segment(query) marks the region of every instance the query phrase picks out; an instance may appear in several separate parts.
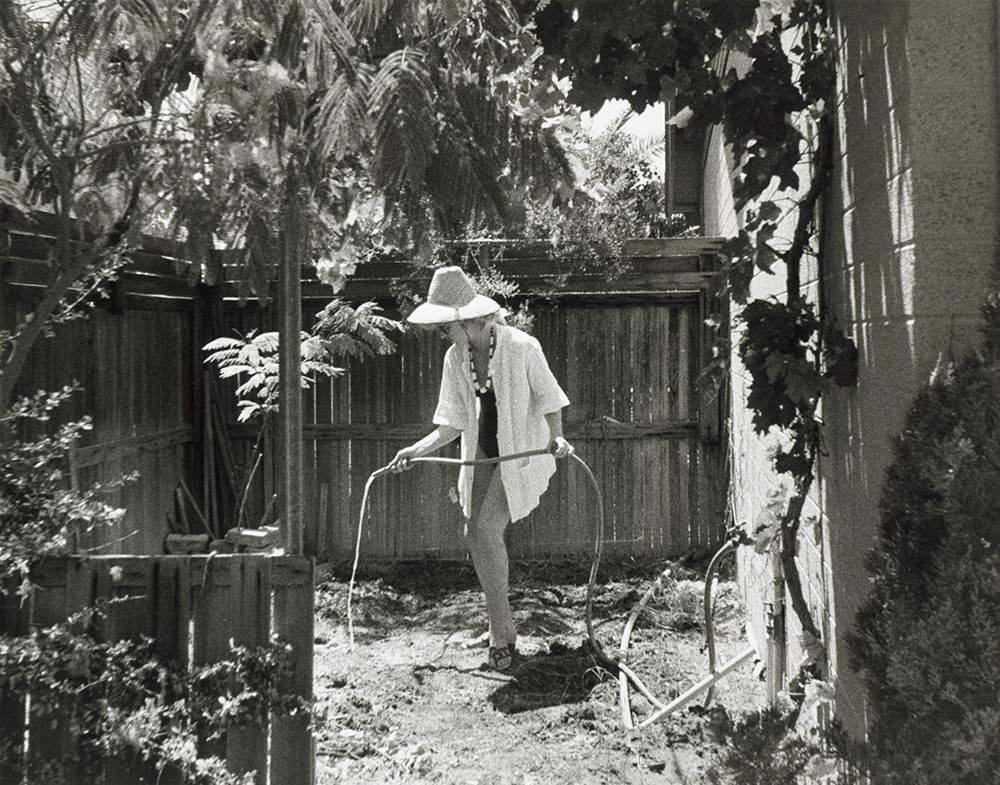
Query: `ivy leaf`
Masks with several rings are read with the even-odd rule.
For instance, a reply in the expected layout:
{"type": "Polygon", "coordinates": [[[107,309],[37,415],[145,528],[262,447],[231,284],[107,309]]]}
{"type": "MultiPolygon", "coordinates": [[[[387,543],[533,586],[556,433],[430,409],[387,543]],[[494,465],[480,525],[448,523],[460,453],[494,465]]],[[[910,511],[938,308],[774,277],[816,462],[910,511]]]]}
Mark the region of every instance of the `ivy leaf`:
{"type": "Polygon", "coordinates": [[[781,380],[789,397],[795,402],[806,403],[813,401],[829,389],[829,381],[818,373],[813,363],[804,358],[790,356],[774,350],[768,356],[765,362],[765,367],[768,378],[772,383],[781,380]]]}
{"type": "Polygon", "coordinates": [[[754,530],[753,537],[753,549],[758,554],[766,554],[771,551],[774,540],[778,537],[780,530],[780,522],[774,521],[769,524],[760,526],[754,530]]]}
{"type": "Polygon", "coordinates": [[[755,517],[752,538],[754,551],[759,554],[766,554],[771,550],[772,544],[779,534],[785,508],[787,504],[788,489],[783,482],[769,492],[767,502],[755,517]]]}
{"type": "Polygon", "coordinates": [[[858,369],[858,350],[854,341],[849,337],[837,326],[831,323],[825,323],[823,329],[823,356],[825,368],[824,376],[830,379],[839,387],[853,387],[857,385],[858,369]]]}
{"type": "Polygon", "coordinates": [[[757,268],[769,274],[773,274],[772,265],[779,260],[778,256],[769,244],[776,230],[777,226],[774,222],[769,222],[762,225],[755,237],[756,245],[754,261],[757,268]]]}
{"type": "Polygon", "coordinates": [[[770,222],[776,222],[781,216],[781,209],[774,201],[768,200],[760,203],[756,211],[754,211],[752,220],[754,227],[770,222]]]}

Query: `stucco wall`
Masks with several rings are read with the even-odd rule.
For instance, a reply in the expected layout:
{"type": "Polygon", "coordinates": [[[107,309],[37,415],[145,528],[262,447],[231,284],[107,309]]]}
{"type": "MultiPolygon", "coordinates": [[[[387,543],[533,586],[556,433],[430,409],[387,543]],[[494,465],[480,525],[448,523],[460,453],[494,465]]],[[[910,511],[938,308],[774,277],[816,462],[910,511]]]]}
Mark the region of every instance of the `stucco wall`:
{"type": "MultiPolygon", "coordinates": [[[[831,652],[831,675],[838,682],[837,713],[855,732],[863,729],[864,701],[859,678],[851,671],[843,638],[869,585],[863,560],[879,529],[878,498],[895,437],[916,391],[927,378],[941,354],[976,346],[978,310],[989,285],[998,253],[998,109],[997,0],[832,0],[833,24],[839,41],[836,180],[825,209],[825,265],[821,282],[813,270],[803,277],[810,291],[856,340],[861,357],[858,388],[834,391],[824,402],[825,451],[799,545],[799,559],[808,599],[831,652]]],[[[754,521],[778,481],[768,469],[767,442],[754,436],[745,407],[746,380],[738,358],[733,359],[733,504],[737,520],[754,521]]],[[[716,133],[705,157],[705,233],[732,236],[740,226],[726,186],[726,158],[716,133]]],[[[761,630],[771,575],[763,559],[742,554],[741,576],[754,626],[761,630]]],[[[776,276],[756,275],[752,296],[781,295],[783,277],[778,267],[776,276]]],[[[796,666],[794,614],[789,611],[789,668],[796,666]]],[[[733,336],[734,347],[740,335],[737,320],[733,336]]]]}
{"type": "MultiPolygon", "coordinates": [[[[733,408],[731,414],[731,503],[734,519],[750,533],[765,520],[769,503],[774,498],[787,499],[789,477],[776,475],[771,469],[772,453],[779,443],[777,434],[762,436],[754,432],[750,411],[743,405],[749,390],[750,379],[736,351],[743,332],[739,307],[734,303],[731,335],[731,376],[733,408]]],[[[800,534],[797,560],[804,593],[814,619],[826,639],[829,629],[829,548],[815,491],[804,508],[805,523],[800,534]]],[[[721,130],[716,128],[710,136],[705,155],[703,212],[706,234],[728,237],[736,236],[742,225],[742,217],[735,212],[731,187],[733,161],[723,145],[721,130]]],[[[748,635],[766,660],[769,616],[776,602],[774,587],[773,564],[769,554],[758,554],[748,547],[738,550],[738,580],[747,608],[748,635]]],[[[785,671],[778,670],[774,661],[769,662],[768,686],[771,697],[785,686],[785,676],[795,671],[803,655],[798,640],[800,626],[792,611],[785,612],[785,671]]],[[[783,265],[775,264],[771,273],[756,272],[751,283],[750,298],[785,298],[785,271],[783,265]]],[[[814,260],[804,259],[801,271],[801,284],[806,295],[815,301],[819,294],[818,272],[814,260]]],[[[777,245],[789,241],[794,230],[794,216],[789,214],[776,231],[777,245]]],[[[731,56],[725,63],[742,71],[750,65],[748,60],[731,56]]],[[[803,165],[799,172],[802,189],[808,188],[810,170],[803,165]]],[[[795,195],[774,193],[765,196],[785,203],[795,195]]],[[[796,42],[790,37],[785,44],[791,46],[796,42]]]]}
{"type": "MultiPolygon", "coordinates": [[[[966,350],[977,345],[978,310],[989,286],[998,251],[997,84],[996,0],[838,0],[833,7],[835,29],[840,43],[837,181],[830,202],[828,260],[824,273],[824,294],[828,305],[854,337],[860,350],[860,375],[857,390],[834,393],[825,403],[829,454],[821,462],[822,506],[829,523],[833,580],[832,591],[837,640],[842,639],[867,588],[863,556],[878,530],[878,497],[893,443],[917,388],[925,382],[942,352],[966,350]]],[[[839,715],[858,728],[863,714],[862,694],[843,646],[835,646],[839,715]]]]}

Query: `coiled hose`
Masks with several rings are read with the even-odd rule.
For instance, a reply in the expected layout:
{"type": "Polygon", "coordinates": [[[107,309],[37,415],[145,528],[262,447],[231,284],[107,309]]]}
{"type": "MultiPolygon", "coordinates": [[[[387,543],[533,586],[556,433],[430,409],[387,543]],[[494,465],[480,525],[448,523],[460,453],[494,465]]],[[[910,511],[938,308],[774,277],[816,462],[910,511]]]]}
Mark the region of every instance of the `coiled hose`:
{"type": "MultiPolygon", "coordinates": [[[[583,469],[594,491],[597,501],[597,513],[592,561],[585,602],[585,618],[588,640],[598,662],[613,674],[626,678],[657,707],[664,706],[633,671],[619,660],[607,655],[595,634],[593,623],[593,596],[603,548],[604,524],[604,508],[603,497],[598,483],[590,467],[574,452],[569,455],[583,469]]],[[[370,489],[375,478],[391,472],[388,465],[373,472],[367,480],[362,498],[355,551],[348,593],[347,610],[350,647],[353,651],[354,642],[352,608],[352,599],[359,560],[363,526],[366,515],[370,489]]],[[[439,457],[423,457],[411,459],[411,463],[427,463],[463,466],[496,463],[535,456],[550,454],[548,450],[539,449],[489,458],[467,460],[439,457]]],[[[627,720],[631,728],[631,713],[627,720]]],[[[627,709],[623,706],[623,717],[627,709]]]]}

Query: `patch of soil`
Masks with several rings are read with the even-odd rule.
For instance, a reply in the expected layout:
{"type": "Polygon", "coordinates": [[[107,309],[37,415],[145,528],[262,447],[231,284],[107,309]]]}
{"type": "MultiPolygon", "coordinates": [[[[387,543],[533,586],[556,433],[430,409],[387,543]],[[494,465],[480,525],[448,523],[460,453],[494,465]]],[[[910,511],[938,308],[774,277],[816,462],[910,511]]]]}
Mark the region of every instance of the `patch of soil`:
{"type": "MultiPolygon", "coordinates": [[[[727,783],[716,731],[725,711],[734,716],[764,705],[764,689],[748,661],[718,683],[712,707],[705,709],[702,698],[639,731],[623,728],[617,679],[600,664],[586,637],[585,610],[588,564],[512,564],[512,606],[519,633],[518,654],[511,672],[502,675],[485,668],[485,649],[462,646],[488,627],[481,594],[470,564],[421,563],[367,573],[357,581],[352,601],[354,648],[350,646],[347,622],[347,570],[336,570],[318,585],[315,670],[315,692],[321,716],[317,730],[317,783],[437,783],[469,785],[564,785],[727,783]]],[[[703,583],[698,570],[675,564],[673,579],[654,595],[633,629],[627,663],[664,704],[707,675],[702,607],[703,583]]],[[[608,655],[617,653],[625,620],[664,564],[629,562],[606,568],[593,600],[593,622],[597,636],[608,655]]],[[[732,581],[717,583],[715,626],[717,661],[720,665],[745,648],[743,610],[732,581]]],[[[637,725],[653,709],[652,704],[632,689],[631,703],[637,725]]]]}

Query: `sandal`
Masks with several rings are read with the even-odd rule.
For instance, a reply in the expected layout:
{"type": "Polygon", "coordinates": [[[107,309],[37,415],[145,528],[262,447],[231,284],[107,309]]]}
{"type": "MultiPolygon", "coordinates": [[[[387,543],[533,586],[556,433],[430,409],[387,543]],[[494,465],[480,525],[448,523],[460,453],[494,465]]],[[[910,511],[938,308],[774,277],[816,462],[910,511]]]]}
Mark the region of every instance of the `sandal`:
{"type": "Polygon", "coordinates": [[[513,662],[513,656],[510,647],[507,646],[489,647],[487,663],[490,669],[502,672],[508,671],[511,667],[513,662]]]}

